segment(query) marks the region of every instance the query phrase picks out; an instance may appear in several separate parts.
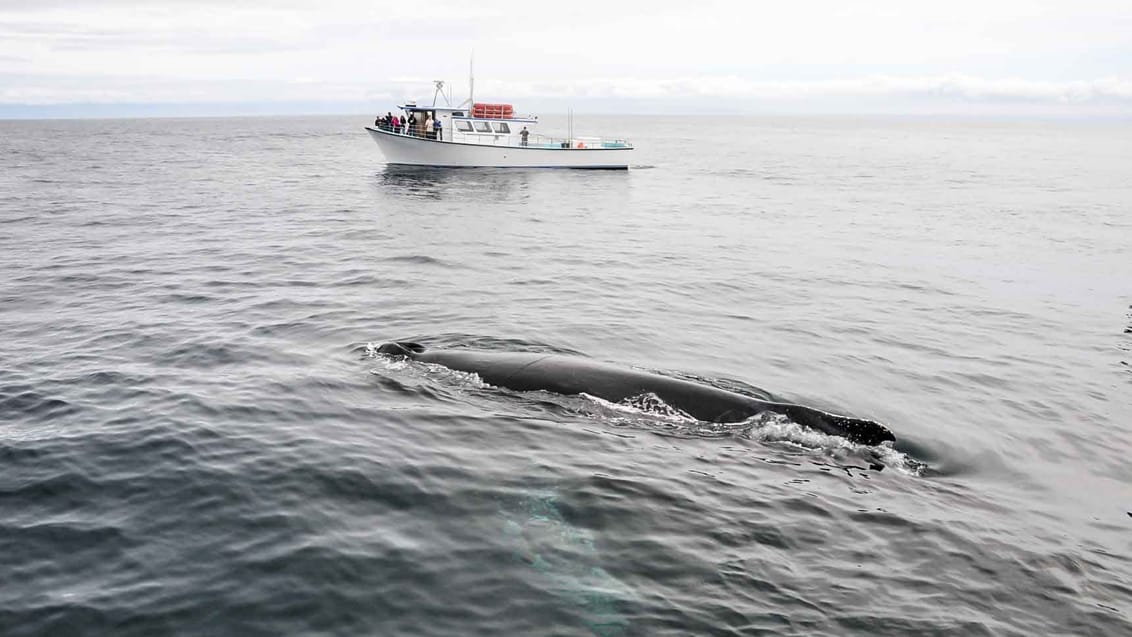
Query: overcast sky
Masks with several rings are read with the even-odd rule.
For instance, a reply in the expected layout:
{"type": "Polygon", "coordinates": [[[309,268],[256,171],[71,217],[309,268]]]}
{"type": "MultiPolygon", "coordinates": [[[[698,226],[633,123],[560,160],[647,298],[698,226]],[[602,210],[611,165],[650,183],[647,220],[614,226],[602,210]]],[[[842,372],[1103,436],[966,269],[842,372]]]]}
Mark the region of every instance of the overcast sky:
{"type": "Polygon", "coordinates": [[[0,106],[34,113],[36,105],[99,104],[231,104],[278,104],[281,111],[314,102],[375,111],[404,98],[431,99],[431,79],[450,79],[459,100],[466,96],[468,57],[475,51],[477,98],[556,108],[626,105],[639,112],[669,112],[701,99],[721,111],[781,112],[930,111],[1132,115],[1132,3],[1128,0],[949,0],[945,2],[812,0],[765,2],[667,2],[626,0],[403,2],[344,0],[235,2],[231,0],[0,0],[0,106]]]}

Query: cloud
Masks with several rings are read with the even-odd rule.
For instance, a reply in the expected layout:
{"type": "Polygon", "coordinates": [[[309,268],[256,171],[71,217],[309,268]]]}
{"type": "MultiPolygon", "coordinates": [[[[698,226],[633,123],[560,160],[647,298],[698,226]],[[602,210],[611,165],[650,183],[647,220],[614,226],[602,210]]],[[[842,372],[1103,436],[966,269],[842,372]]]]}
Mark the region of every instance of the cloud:
{"type": "Polygon", "coordinates": [[[1086,109],[1099,105],[1129,109],[1132,72],[1132,19],[1123,0],[1011,0],[956,0],[928,5],[892,0],[853,4],[835,0],[804,0],[772,6],[709,0],[678,4],[636,0],[575,0],[565,5],[531,4],[518,11],[513,0],[431,0],[426,11],[411,3],[362,0],[266,0],[246,5],[212,0],[0,0],[0,103],[217,102],[311,100],[355,101],[431,97],[431,78],[453,78],[460,93],[469,52],[476,50],[479,94],[497,99],[630,100],[642,103],[702,98],[723,101],[739,109],[763,103],[853,106],[855,100],[957,104],[1037,104],[1086,109]]]}
{"type": "MultiPolygon", "coordinates": [[[[933,76],[870,76],[846,79],[802,81],[760,81],[734,77],[700,77],[665,80],[605,79],[565,83],[557,86],[543,82],[538,88],[538,93],[560,93],[585,97],[705,97],[747,99],[799,99],[829,97],[913,97],[958,99],[972,101],[1025,101],[1079,104],[1100,101],[1132,101],[1132,81],[1114,77],[1085,81],[1035,81],[1016,78],[990,79],[958,74],[933,76]]],[[[500,89],[519,94],[531,94],[531,87],[520,84],[501,84],[500,89]]]]}

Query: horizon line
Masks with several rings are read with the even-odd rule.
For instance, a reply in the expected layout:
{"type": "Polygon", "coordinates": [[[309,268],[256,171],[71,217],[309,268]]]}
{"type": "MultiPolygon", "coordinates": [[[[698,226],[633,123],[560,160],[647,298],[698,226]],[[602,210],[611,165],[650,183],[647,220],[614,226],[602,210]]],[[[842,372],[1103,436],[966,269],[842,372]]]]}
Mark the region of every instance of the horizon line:
{"type": "MultiPolygon", "coordinates": [[[[358,101],[334,101],[286,100],[276,101],[169,102],[82,102],[45,104],[23,103],[0,103],[0,121],[43,121],[230,118],[326,116],[346,116],[369,117],[391,108],[387,105],[378,110],[358,101]]],[[[1042,120],[1132,120],[1132,110],[1033,108],[1029,109],[961,108],[987,105],[962,104],[948,108],[901,108],[882,104],[869,108],[814,108],[811,104],[787,109],[779,102],[778,108],[734,106],[728,109],[700,110],[692,114],[698,117],[878,117],[1042,120]]],[[[594,116],[687,116],[690,112],[669,100],[658,108],[642,108],[639,104],[630,109],[619,108],[609,103],[623,100],[591,99],[584,101],[597,108],[584,108],[580,112],[575,106],[565,106],[561,109],[541,109],[546,116],[566,116],[571,109],[575,115],[594,116]],[[593,102],[604,103],[602,108],[593,102]]]]}

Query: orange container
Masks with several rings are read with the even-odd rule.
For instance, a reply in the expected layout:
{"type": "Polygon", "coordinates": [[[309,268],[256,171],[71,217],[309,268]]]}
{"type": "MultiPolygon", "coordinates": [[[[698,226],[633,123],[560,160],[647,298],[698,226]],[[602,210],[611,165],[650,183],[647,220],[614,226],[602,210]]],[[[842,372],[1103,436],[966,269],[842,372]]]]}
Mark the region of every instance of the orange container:
{"type": "Polygon", "coordinates": [[[509,104],[474,103],[472,107],[472,117],[476,118],[491,119],[508,119],[513,117],[513,106],[509,104]]]}

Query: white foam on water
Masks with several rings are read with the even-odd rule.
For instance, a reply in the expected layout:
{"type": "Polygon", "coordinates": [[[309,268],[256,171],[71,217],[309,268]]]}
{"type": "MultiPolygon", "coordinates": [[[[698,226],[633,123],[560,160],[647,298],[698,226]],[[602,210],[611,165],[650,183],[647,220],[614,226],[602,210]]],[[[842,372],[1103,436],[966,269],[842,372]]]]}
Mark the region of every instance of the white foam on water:
{"type": "Polygon", "coordinates": [[[674,423],[693,423],[700,422],[682,410],[669,405],[658,396],[651,392],[628,398],[619,402],[613,402],[585,393],[580,394],[581,397],[614,414],[620,414],[631,419],[638,419],[659,420],[674,423]]]}
{"type": "Polygon", "coordinates": [[[792,421],[784,415],[769,411],[758,413],[744,421],[745,431],[744,436],[761,442],[776,443],[785,443],[819,452],[837,460],[861,460],[880,465],[910,475],[921,475],[924,465],[892,447],[888,441],[879,445],[866,445],[852,442],[844,437],[823,433],[792,421]]]}
{"type": "Polygon", "coordinates": [[[892,447],[890,442],[873,446],[854,443],[843,437],[823,433],[792,421],[784,415],[769,411],[760,412],[743,421],[735,423],[721,423],[701,421],[670,405],[654,394],[647,393],[618,402],[614,402],[587,394],[580,394],[585,399],[600,408],[594,417],[607,419],[620,426],[662,426],[667,433],[710,438],[728,437],[750,439],[766,443],[784,443],[822,454],[839,461],[863,461],[871,464],[878,464],[911,475],[921,475],[924,465],[892,447]]]}

